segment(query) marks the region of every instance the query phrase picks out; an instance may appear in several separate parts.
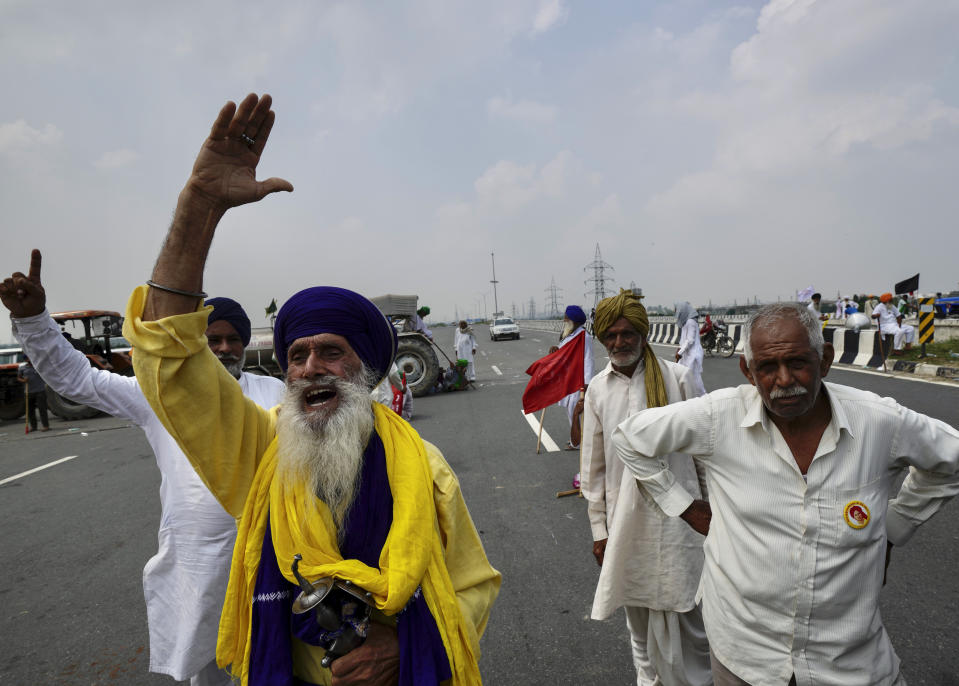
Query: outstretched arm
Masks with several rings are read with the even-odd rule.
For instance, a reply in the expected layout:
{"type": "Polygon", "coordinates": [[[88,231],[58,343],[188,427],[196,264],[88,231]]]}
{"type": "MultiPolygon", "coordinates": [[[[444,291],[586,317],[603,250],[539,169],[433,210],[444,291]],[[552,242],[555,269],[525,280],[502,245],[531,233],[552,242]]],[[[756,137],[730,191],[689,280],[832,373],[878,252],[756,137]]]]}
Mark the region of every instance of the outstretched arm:
{"type": "MultiPolygon", "coordinates": [[[[217,224],[229,208],[258,201],[273,192],[294,190],[290,182],[279,178],[256,181],[255,171],[273,126],[275,115],[270,108],[272,101],[270,95],[249,94],[238,106],[228,101],[220,111],[197,157],[191,175],[179,197],[173,221],[152,275],[152,281],[156,284],[188,293],[202,292],[203,270],[217,224]]],[[[182,295],[150,287],[142,319],[148,321],[196,310],[198,296],[182,295]]]]}

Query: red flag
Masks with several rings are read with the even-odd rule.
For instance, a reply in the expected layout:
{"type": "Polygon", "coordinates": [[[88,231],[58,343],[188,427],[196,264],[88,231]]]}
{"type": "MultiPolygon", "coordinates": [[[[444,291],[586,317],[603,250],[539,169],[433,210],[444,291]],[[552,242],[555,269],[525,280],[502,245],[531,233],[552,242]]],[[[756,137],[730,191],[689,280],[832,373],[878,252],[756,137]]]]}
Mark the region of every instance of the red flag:
{"type": "Polygon", "coordinates": [[[582,388],[584,384],[585,329],[578,335],[558,350],[534,362],[525,372],[532,377],[528,383],[522,398],[523,410],[527,414],[540,410],[582,388]]]}

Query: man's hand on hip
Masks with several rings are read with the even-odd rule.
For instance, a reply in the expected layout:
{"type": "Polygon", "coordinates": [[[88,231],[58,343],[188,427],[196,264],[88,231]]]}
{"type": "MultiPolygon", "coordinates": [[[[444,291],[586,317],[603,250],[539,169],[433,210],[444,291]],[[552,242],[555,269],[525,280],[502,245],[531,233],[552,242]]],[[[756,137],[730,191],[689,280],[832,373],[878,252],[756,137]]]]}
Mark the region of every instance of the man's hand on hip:
{"type": "Polygon", "coordinates": [[[333,662],[331,666],[332,682],[333,686],[392,686],[398,682],[399,670],[399,656],[398,641],[395,629],[376,623],[371,623],[367,637],[363,645],[333,662]]]}
{"type": "Polygon", "coordinates": [[[711,517],[711,509],[709,503],[703,500],[694,500],[691,505],[679,516],[696,531],[705,537],[708,534],[711,517]]]}
{"type": "Polygon", "coordinates": [[[46,306],[45,291],[41,283],[40,275],[42,258],[39,250],[34,249],[31,254],[29,271],[26,276],[21,272],[15,272],[0,284],[0,300],[9,311],[13,317],[20,318],[41,314],[46,306]]]}
{"type": "Polygon", "coordinates": [[[601,567],[603,564],[606,546],[609,538],[605,538],[600,540],[594,541],[592,551],[598,565],[601,567]]]}

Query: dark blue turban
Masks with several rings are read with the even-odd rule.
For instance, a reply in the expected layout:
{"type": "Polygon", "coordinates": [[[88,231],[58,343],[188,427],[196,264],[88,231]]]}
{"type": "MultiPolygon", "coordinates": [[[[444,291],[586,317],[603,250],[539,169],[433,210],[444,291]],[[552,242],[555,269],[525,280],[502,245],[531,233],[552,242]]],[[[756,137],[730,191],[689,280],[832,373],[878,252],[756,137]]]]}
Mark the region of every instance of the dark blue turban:
{"type": "Polygon", "coordinates": [[[574,324],[581,325],[586,322],[587,318],[585,313],[581,307],[574,305],[569,305],[565,311],[565,316],[573,322],[574,324]]]}
{"type": "Polygon", "coordinates": [[[251,338],[251,322],[240,304],[234,300],[224,297],[208,298],[203,304],[213,306],[213,310],[208,317],[208,325],[220,320],[224,320],[231,324],[240,336],[244,348],[248,346],[251,338]]]}
{"type": "Polygon", "coordinates": [[[365,365],[377,371],[380,379],[385,377],[390,369],[395,356],[397,342],[395,330],[376,306],[362,295],[343,288],[325,286],[305,289],[297,293],[284,303],[277,316],[274,328],[274,352],[283,371],[287,369],[287,351],[290,345],[298,339],[324,333],[336,334],[344,337],[365,365]]]}

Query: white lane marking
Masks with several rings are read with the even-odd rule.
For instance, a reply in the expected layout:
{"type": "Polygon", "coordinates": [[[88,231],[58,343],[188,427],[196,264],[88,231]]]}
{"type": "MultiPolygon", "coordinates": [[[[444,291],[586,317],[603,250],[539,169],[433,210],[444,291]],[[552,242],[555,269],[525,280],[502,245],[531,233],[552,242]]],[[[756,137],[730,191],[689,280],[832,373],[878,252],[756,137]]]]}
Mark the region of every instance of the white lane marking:
{"type": "Polygon", "coordinates": [[[539,339],[534,339],[536,338],[532,339],[535,342],[540,343],[543,342],[539,339]]]}
{"type": "MultiPolygon", "coordinates": [[[[542,435],[542,444],[548,452],[557,452],[560,450],[558,446],[544,429],[542,435]]],[[[538,435],[540,425],[534,413],[528,414],[523,413],[521,409],[521,412],[534,432],[534,435],[538,435]]]]}
{"type": "Polygon", "coordinates": [[[0,480],[0,486],[12,481],[16,480],[34,473],[73,459],[77,457],[77,455],[69,456],[60,459],[13,476],[0,480]]]}
{"type": "Polygon", "coordinates": [[[491,365],[491,367],[496,374],[498,375],[502,375],[502,373],[499,368],[495,365],[491,365]]]}

